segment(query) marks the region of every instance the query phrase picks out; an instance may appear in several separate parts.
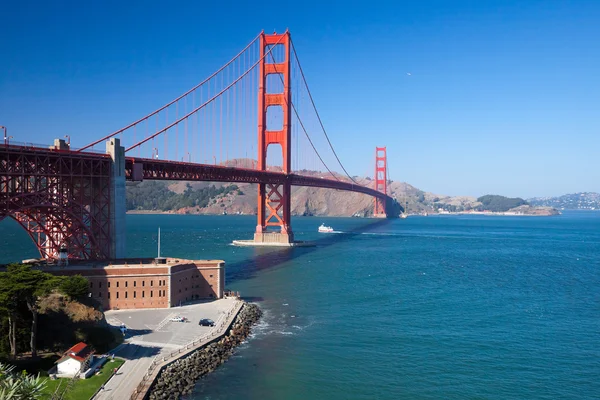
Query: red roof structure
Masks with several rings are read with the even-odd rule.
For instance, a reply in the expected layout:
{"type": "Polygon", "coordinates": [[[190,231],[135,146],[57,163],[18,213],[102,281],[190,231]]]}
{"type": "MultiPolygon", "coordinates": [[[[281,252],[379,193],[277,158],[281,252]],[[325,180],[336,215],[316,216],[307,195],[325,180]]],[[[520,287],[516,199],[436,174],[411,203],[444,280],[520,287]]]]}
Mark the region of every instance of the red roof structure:
{"type": "Polygon", "coordinates": [[[62,357],[56,362],[59,363],[63,361],[67,358],[72,358],[76,360],[81,362],[85,361],[88,357],[94,353],[91,347],[83,342],[79,342],[66,351],[62,357]]]}

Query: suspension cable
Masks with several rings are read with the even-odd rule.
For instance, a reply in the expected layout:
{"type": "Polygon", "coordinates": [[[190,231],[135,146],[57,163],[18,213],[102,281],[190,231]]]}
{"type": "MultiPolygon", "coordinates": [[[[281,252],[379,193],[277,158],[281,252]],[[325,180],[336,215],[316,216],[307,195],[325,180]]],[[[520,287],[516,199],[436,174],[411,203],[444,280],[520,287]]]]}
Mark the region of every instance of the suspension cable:
{"type": "Polygon", "coordinates": [[[315,152],[320,160],[327,170],[336,180],[340,181],[340,180],[329,168],[324,161],[319,153],[316,149],[310,137],[307,132],[301,119],[293,103],[291,104],[292,108],[306,136],[315,152]]]}
{"type": "Polygon", "coordinates": [[[294,45],[290,37],[290,42],[291,42],[294,55],[298,64],[299,69],[310,99],[318,119],[318,120],[331,149],[339,164],[350,180],[351,180],[358,185],[358,184],[349,174],[341,162],[330,140],[320,116],[313,98],[302,68],[294,45]]]}
{"type": "Polygon", "coordinates": [[[100,139],[77,150],[77,152],[80,152],[112,137],[128,129],[149,118],[163,110],[181,99],[197,89],[203,85],[227,67],[256,42],[262,33],[257,35],[249,44],[234,57],[228,62],[215,72],[207,78],[200,83],[177,98],[155,111],[121,129],[114,132],[100,139]]]}
{"type": "Polygon", "coordinates": [[[218,97],[228,90],[239,81],[244,77],[260,63],[266,56],[270,54],[273,49],[280,42],[283,37],[283,35],[271,48],[245,72],[239,77],[218,93],[198,107],[179,119],[172,123],[168,126],[158,131],[152,135],[141,141],[127,148],[124,152],[127,152],[134,148],[139,146],[150,140],[171,128],[177,125],[182,121],[192,115],[212,102],[218,97]]]}
{"type": "MultiPolygon", "coordinates": [[[[287,97],[283,96],[288,106],[291,105],[294,112],[303,130],[313,149],[324,166],[327,170],[336,180],[341,181],[329,168],[324,161],[314,145],[295,107],[294,103],[289,104],[287,97]]],[[[273,54],[270,55],[273,61],[275,72],[277,72],[277,64],[275,61],[273,54]]],[[[285,87],[285,83],[283,80],[282,74],[277,73],[281,81],[283,86],[285,87]]],[[[270,50],[276,47],[274,44],[270,50]]]]}
{"type": "MultiPolygon", "coordinates": [[[[386,195],[388,195],[387,191],[388,186],[388,182],[391,182],[391,179],[389,175],[389,171],[387,153],[387,148],[386,151],[386,157],[385,161],[386,169],[386,195]]],[[[391,188],[390,186],[389,193],[391,197],[391,188]]]]}

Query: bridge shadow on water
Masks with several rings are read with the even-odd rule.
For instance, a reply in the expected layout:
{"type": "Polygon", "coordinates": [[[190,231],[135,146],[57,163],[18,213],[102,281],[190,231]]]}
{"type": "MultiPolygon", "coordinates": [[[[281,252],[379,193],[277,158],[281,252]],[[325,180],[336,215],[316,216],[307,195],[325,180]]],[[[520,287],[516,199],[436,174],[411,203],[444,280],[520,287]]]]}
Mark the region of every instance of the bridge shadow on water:
{"type": "Polygon", "coordinates": [[[255,247],[255,256],[247,259],[229,264],[227,264],[227,270],[232,272],[226,277],[229,283],[254,278],[258,272],[275,268],[289,261],[314,252],[324,248],[348,241],[361,234],[392,223],[389,219],[380,219],[374,222],[368,222],[351,230],[340,233],[323,235],[323,237],[313,241],[308,241],[314,246],[304,247],[272,248],[267,248],[255,247]]]}

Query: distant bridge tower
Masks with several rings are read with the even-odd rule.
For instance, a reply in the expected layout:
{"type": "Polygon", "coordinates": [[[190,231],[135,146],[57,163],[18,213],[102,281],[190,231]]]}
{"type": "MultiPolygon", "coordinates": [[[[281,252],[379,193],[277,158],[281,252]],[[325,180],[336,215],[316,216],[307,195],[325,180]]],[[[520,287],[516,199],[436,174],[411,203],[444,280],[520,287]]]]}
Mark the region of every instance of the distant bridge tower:
{"type": "MultiPolygon", "coordinates": [[[[387,158],[386,147],[376,147],[375,177],[375,190],[383,193],[387,195],[387,158]]],[[[375,198],[374,216],[382,217],[386,217],[386,207],[385,200],[381,198],[375,198]]]]}
{"type": "MultiPolygon", "coordinates": [[[[259,87],[258,92],[258,162],[257,169],[261,171],[267,171],[267,149],[272,144],[279,144],[282,150],[283,170],[285,174],[291,173],[291,100],[291,84],[290,35],[287,31],[282,34],[260,35],[259,87]],[[267,109],[273,106],[281,106],[283,113],[283,127],[279,130],[270,130],[267,124],[267,109]],[[268,93],[266,89],[267,76],[271,74],[279,74],[283,82],[283,93],[268,93]],[[283,45],[285,56],[283,62],[277,63],[271,55],[264,56],[268,47],[283,45]]],[[[287,244],[293,242],[293,235],[291,227],[291,184],[287,181],[282,183],[267,184],[263,183],[259,184],[258,197],[258,219],[254,239],[254,243],[274,243],[287,244]],[[268,227],[280,227],[280,232],[269,232],[268,227]]]]}

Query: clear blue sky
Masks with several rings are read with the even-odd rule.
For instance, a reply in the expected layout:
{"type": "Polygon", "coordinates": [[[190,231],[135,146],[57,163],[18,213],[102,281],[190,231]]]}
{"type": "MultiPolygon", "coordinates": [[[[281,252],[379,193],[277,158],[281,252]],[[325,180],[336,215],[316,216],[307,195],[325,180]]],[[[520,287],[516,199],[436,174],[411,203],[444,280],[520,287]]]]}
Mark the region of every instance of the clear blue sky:
{"type": "Polygon", "coordinates": [[[76,147],[108,133],[149,112],[193,86],[233,56],[259,32],[290,29],[322,117],[334,144],[351,174],[372,174],[374,146],[388,146],[391,179],[406,181],[426,191],[454,195],[479,195],[491,193],[525,197],[562,194],[579,191],[600,191],[600,1],[478,0],[474,1],[308,2],[279,2],[268,8],[268,2],[188,2],[188,6],[162,2],[46,2],[6,2],[1,6],[0,41],[0,125],[7,125],[14,140],[47,143],[69,132],[76,147]]]}

